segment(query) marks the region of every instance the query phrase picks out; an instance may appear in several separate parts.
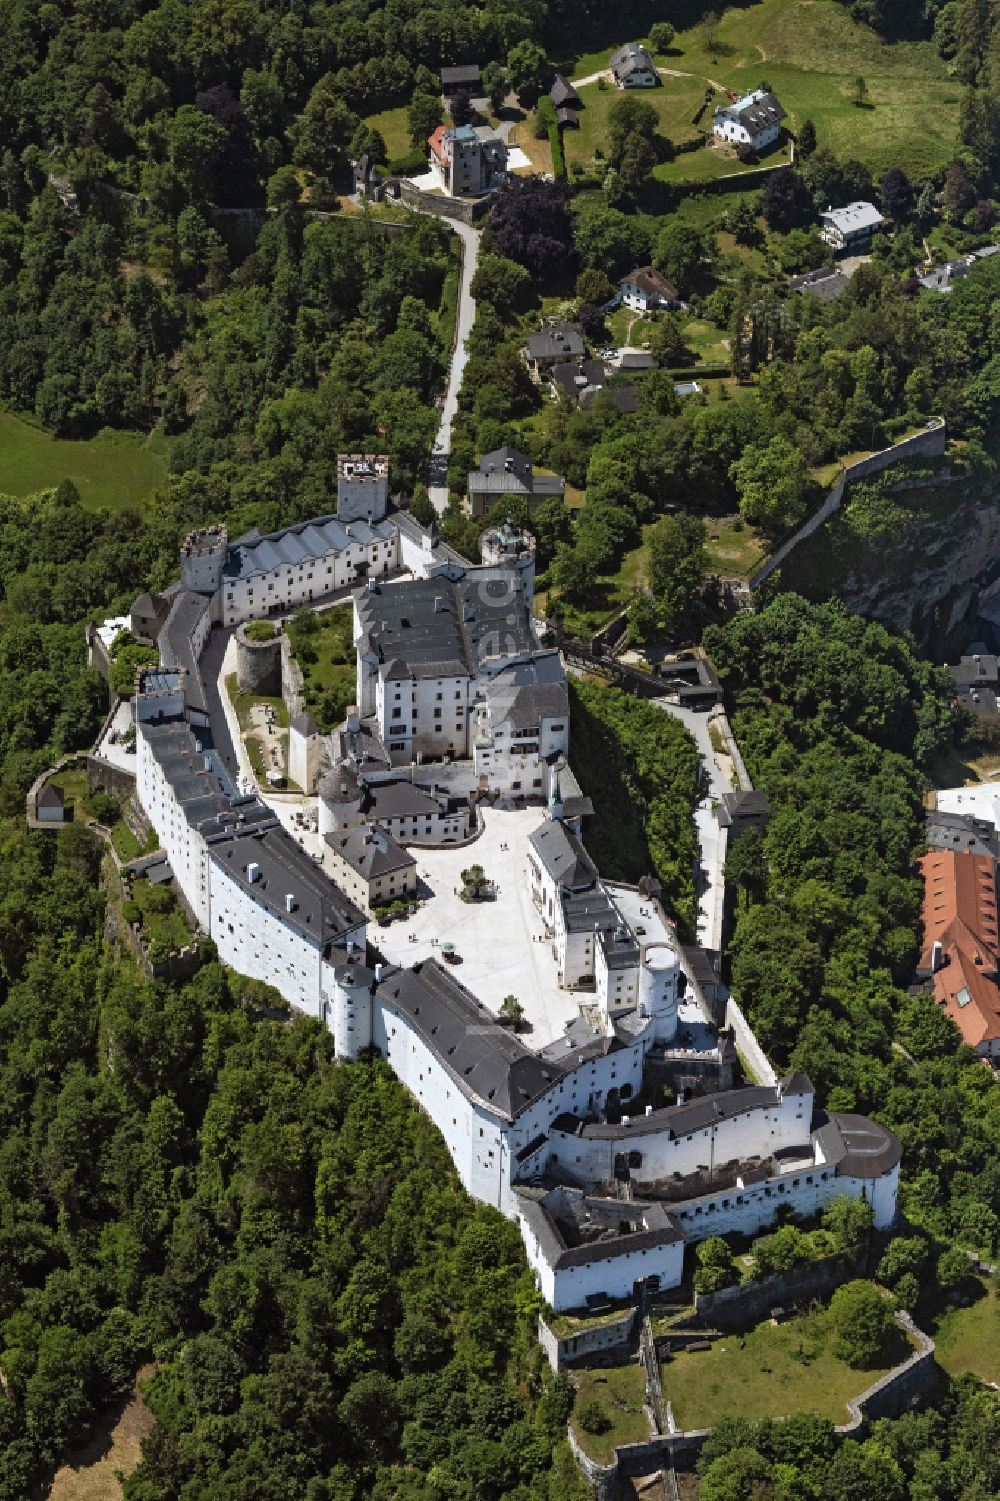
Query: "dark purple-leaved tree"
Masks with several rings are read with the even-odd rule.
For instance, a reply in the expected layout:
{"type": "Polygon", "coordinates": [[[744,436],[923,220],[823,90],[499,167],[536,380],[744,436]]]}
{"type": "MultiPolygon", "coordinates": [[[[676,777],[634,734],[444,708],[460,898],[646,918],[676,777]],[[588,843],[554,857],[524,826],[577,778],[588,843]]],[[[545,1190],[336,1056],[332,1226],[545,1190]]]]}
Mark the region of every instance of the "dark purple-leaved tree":
{"type": "Polygon", "coordinates": [[[489,230],[501,254],[525,266],[535,281],[543,281],[572,269],[575,262],[572,221],[568,203],[568,189],[563,182],[546,182],[539,178],[511,178],[499,191],[487,222],[489,230]]]}
{"type": "Polygon", "coordinates": [[[240,100],[226,84],[221,83],[196,94],[195,103],[198,109],[211,116],[226,130],[228,139],[215,171],[214,201],[224,205],[240,205],[252,203],[259,194],[258,166],[256,152],[243,106],[240,100]]]}

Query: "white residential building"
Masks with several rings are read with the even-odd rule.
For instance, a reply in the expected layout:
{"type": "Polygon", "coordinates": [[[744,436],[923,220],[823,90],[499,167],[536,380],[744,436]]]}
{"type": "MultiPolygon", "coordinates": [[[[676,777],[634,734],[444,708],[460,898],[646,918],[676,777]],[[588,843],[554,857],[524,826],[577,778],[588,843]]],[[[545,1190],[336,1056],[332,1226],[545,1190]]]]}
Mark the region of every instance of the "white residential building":
{"type": "Polygon", "coordinates": [[[621,89],[644,88],[654,87],[660,82],[652,55],[645,47],[637,43],[628,43],[611,54],[610,61],[610,69],[616,86],[621,89]]]}
{"type": "Polygon", "coordinates": [[[756,152],[760,152],[780,139],[786,112],[772,92],[758,88],[726,106],[715,108],[712,130],[715,136],[736,146],[748,145],[756,152]]]}
{"type": "Polygon", "coordinates": [[[884,227],[885,219],[873,203],[865,201],[855,201],[842,208],[831,208],[820,214],[821,226],[820,237],[837,251],[862,250],[868,246],[874,234],[884,227]]]}

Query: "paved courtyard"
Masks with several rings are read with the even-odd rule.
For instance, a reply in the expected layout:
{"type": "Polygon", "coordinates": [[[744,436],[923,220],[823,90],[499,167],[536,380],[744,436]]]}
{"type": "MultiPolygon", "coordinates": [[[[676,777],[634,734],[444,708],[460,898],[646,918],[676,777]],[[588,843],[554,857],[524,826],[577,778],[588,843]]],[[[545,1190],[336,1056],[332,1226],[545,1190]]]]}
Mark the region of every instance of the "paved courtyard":
{"type": "Polygon", "coordinates": [[[483,835],[464,848],[413,849],[426,898],[414,917],[371,929],[370,936],[390,961],[406,967],[426,958],[441,958],[440,944],[452,942],[461,961],[455,966],[455,976],[494,1012],[507,994],[514,994],[525,1009],[524,1042],[537,1050],[563,1034],[568,1023],[578,1014],[580,1003],[592,1000],[592,994],[560,990],[557,980],[557,968],[527,887],[527,838],[546,819],[545,809],[535,807],[508,812],[485,807],[483,835]],[[499,888],[495,900],[467,903],[460,898],[461,870],[478,863],[499,888]]]}

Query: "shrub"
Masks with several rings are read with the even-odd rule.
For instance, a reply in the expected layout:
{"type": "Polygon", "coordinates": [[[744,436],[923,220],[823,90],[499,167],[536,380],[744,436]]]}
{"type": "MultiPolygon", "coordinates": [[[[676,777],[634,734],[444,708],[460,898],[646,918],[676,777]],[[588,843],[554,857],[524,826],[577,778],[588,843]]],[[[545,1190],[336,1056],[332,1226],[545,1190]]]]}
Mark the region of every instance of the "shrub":
{"type": "Polygon", "coordinates": [[[593,1435],[600,1435],[608,1432],[612,1426],[611,1419],[602,1403],[595,1399],[591,1399],[581,1405],[577,1413],[577,1419],[580,1426],[587,1432],[593,1435]]]}
{"type": "Polygon", "coordinates": [[[246,625],[245,634],[248,640],[255,642],[266,642],[272,640],[277,633],[276,628],[272,623],[262,620],[253,620],[246,625]]]}

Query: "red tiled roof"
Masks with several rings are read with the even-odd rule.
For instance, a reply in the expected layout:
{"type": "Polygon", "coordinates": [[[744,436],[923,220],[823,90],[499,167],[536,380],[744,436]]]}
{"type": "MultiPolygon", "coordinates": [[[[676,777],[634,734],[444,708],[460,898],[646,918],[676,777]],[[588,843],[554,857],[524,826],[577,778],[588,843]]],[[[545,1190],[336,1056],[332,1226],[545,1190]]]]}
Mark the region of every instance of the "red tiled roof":
{"type": "Polygon", "coordinates": [[[1000,989],[997,984],[998,962],[998,923],[995,866],[991,858],[955,851],[930,851],[919,863],[924,882],[922,968],[931,969],[935,941],[941,944],[944,963],[933,975],[934,996],[956,1023],[965,1041],[973,1047],[1000,1037],[1000,989]]]}
{"type": "Polygon", "coordinates": [[[439,161],[445,161],[445,155],[442,146],[442,139],[446,131],[447,127],[443,125],[437,127],[428,139],[429,147],[439,161]]]}

